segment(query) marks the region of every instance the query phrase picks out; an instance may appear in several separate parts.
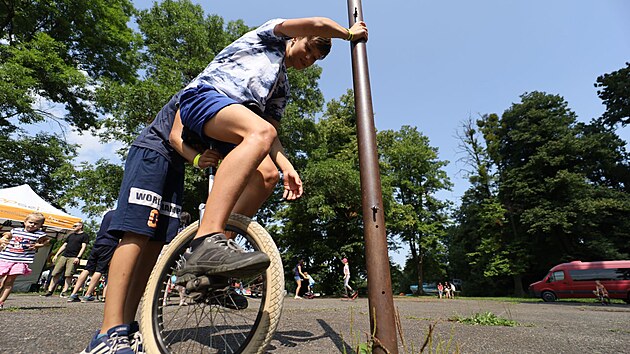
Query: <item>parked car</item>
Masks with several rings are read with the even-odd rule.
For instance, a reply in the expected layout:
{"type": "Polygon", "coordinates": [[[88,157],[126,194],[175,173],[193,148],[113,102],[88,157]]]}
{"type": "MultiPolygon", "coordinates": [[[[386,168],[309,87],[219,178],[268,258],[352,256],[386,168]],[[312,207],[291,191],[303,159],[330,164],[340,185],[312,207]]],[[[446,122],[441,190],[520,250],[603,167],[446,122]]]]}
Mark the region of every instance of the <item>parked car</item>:
{"type": "MultiPolygon", "coordinates": [[[[435,283],[423,283],[422,288],[424,294],[433,295],[437,294],[438,292],[437,287],[435,283]]],[[[415,284],[414,285],[410,285],[410,289],[415,296],[418,292],[418,286],[419,285],[415,284]]]]}
{"type": "Polygon", "coordinates": [[[423,283],[423,284],[422,288],[424,293],[430,295],[437,295],[438,293],[438,291],[436,283],[423,283]]]}
{"type": "Polygon", "coordinates": [[[599,280],[606,289],[611,299],[622,299],[630,304],[630,260],[587,262],[576,261],[560,264],[552,268],[546,276],[540,281],[533,283],[529,286],[529,291],[530,295],[541,298],[546,302],[550,302],[560,298],[596,298],[593,292],[595,289],[595,281],[599,280]]]}

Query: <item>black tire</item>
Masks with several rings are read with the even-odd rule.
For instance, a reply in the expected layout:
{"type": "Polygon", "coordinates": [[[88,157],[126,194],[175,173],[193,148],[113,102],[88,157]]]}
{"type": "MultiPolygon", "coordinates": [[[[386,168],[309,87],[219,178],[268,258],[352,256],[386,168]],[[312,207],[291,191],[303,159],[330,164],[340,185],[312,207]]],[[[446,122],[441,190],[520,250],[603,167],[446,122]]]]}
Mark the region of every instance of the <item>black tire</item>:
{"type": "Polygon", "coordinates": [[[543,291],[541,295],[541,299],[542,298],[544,302],[554,302],[557,298],[555,294],[551,291],[543,291]]]}
{"type": "Polygon", "coordinates": [[[230,283],[238,282],[261,289],[261,298],[247,297],[248,308],[237,310],[221,306],[211,300],[210,296],[195,299],[187,306],[178,306],[179,296],[164,301],[168,280],[181,263],[181,257],[196,233],[199,223],[194,223],[179,234],[169,245],[157,261],[146,287],[141,308],[141,329],[145,351],[150,354],[159,353],[262,353],[275,333],[281,314],[284,297],[284,274],[280,255],[271,237],[260,225],[248,218],[240,215],[231,215],[226,230],[235,232],[237,236],[234,240],[246,250],[259,250],[265,252],[271,258],[271,264],[265,272],[258,276],[240,279],[231,279],[230,283]]]}

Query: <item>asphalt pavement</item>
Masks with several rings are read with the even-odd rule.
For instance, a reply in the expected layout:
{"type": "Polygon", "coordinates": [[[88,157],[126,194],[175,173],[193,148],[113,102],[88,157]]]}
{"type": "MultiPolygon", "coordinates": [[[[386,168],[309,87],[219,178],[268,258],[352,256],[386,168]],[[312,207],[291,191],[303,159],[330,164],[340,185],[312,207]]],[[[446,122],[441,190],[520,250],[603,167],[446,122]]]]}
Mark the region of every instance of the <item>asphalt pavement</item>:
{"type": "MultiPolygon", "coordinates": [[[[630,353],[630,305],[618,303],[608,306],[591,303],[559,302],[555,303],[532,302],[518,303],[483,300],[441,300],[434,298],[395,297],[395,305],[400,315],[403,340],[399,340],[399,353],[418,353],[426,338],[430,326],[434,326],[431,338],[432,353],[630,353]],[[501,317],[519,322],[516,327],[469,325],[452,321],[456,317],[467,317],[488,311],[501,317]]],[[[0,353],[80,353],[102,321],[103,303],[68,303],[58,296],[46,298],[31,294],[12,294],[0,314],[0,353]]],[[[268,353],[344,353],[354,353],[357,346],[367,341],[369,330],[368,300],[363,297],[353,301],[327,298],[306,299],[298,300],[286,297],[281,323],[268,349],[268,353]]]]}

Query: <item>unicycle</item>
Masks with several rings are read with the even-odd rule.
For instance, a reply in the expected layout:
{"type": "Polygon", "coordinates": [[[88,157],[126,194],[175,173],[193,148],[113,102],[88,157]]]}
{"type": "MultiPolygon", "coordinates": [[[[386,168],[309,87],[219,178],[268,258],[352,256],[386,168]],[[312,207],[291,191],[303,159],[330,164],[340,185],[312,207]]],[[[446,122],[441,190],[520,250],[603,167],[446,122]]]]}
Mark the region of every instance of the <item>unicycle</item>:
{"type": "MultiPolygon", "coordinates": [[[[211,292],[195,298],[186,300],[187,306],[178,306],[179,301],[167,297],[166,301],[168,281],[182,264],[182,258],[198,227],[198,222],[194,223],[177,235],[158,260],[147,284],[141,309],[141,332],[143,336],[143,343],[146,353],[262,353],[274,334],[280,319],[284,295],[284,275],[280,255],[275,244],[269,235],[259,224],[244,216],[233,214],[229,219],[226,230],[234,232],[237,236],[234,240],[244,249],[248,251],[258,250],[266,253],[271,258],[271,263],[267,270],[260,275],[247,278],[231,278],[229,283],[257,290],[258,297],[247,297],[246,309],[242,304],[229,303],[224,293],[211,292]]],[[[225,291],[235,291],[235,287],[225,291]]]]}
{"type": "Polygon", "coordinates": [[[196,233],[200,222],[195,222],[179,233],[163,252],[156,263],[148,281],[143,297],[140,316],[144,350],[149,354],[171,353],[262,353],[273,337],[280,319],[284,297],[284,273],[280,254],[272,238],[261,225],[242,215],[232,214],[227,222],[226,231],[235,234],[234,241],[246,251],[261,251],[267,254],[271,260],[271,264],[263,273],[253,276],[229,279],[224,288],[192,293],[189,298],[173,300],[168,291],[169,279],[177,281],[175,274],[183,265],[183,257],[196,233]]]}

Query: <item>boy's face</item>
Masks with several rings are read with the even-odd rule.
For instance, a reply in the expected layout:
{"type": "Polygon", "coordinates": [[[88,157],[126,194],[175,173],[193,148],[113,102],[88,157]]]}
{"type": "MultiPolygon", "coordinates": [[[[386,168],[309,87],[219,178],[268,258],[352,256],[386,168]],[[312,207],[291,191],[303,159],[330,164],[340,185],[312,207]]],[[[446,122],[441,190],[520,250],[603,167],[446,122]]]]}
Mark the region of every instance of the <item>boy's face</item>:
{"type": "Polygon", "coordinates": [[[292,67],[298,70],[304,69],[314,64],[316,60],[320,59],[322,55],[318,48],[311,42],[309,42],[307,38],[304,37],[299,39],[293,39],[287,48],[286,52],[285,61],[287,67],[292,67]]]}
{"type": "Polygon", "coordinates": [[[39,230],[43,225],[43,221],[41,220],[36,219],[32,217],[28,217],[25,221],[25,230],[28,232],[33,232],[39,230]]]}

